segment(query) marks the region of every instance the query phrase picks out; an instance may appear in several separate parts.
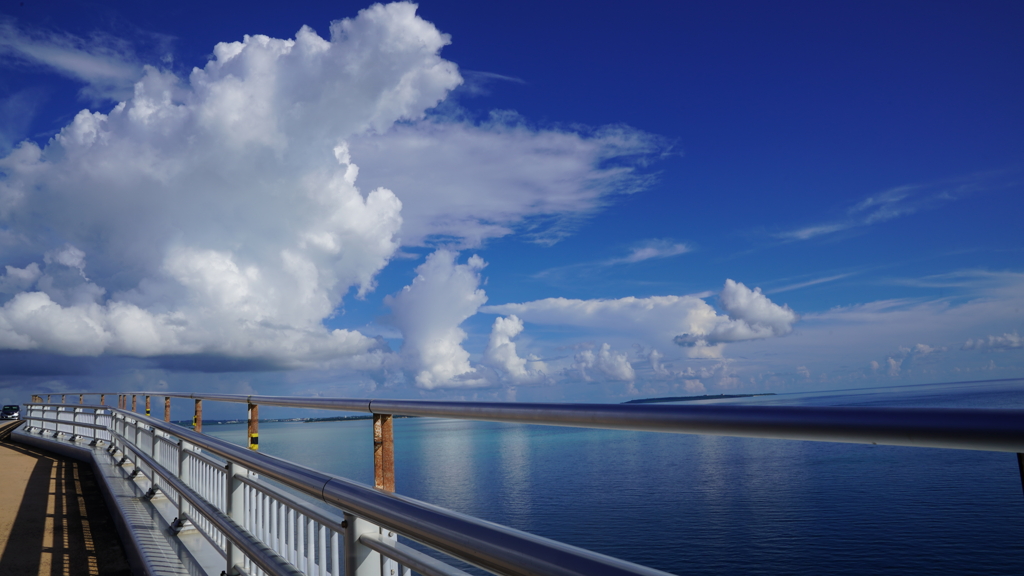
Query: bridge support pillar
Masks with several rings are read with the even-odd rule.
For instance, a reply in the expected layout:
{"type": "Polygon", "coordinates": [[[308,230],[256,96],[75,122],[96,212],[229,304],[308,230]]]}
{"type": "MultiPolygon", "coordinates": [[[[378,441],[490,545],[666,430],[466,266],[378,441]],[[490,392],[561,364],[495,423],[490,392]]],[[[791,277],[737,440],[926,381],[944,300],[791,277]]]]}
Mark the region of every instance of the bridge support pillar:
{"type": "Polygon", "coordinates": [[[137,397],[134,393],[132,396],[131,394],[132,402],[131,411],[133,412],[137,412],[137,397]]]}
{"type": "Polygon", "coordinates": [[[202,400],[196,398],[195,405],[193,423],[193,427],[194,431],[198,432],[202,432],[202,400]]]}
{"type": "Polygon", "coordinates": [[[248,445],[251,450],[258,450],[259,441],[258,436],[259,422],[258,409],[258,405],[248,404],[248,428],[247,426],[248,445]]]}
{"type": "Polygon", "coordinates": [[[145,395],[145,415],[150,417],[151,411],[150,412],[151,407],[151,399],[149,395],[145,395]]]}
{"type": "Polygon", "coordinates": [[[170,422],[171,412],[171,406],[170,397],[164,397],[164,422],[170,422]]]}
{"type": "Polygon", "coordinates": [[[395,492],[394,463],[393,426],[393,417],[389,414],[373,414],[374,446],[374,469],[375,487],[390,492],[395,492]]]}
{"type": "MultiPolygon", "coordinates": [[[[393,425],[393,416],[389,414],[373,414],[374,434],[374,445],[375,487],[390,492],[395,492],[394,461],[393,425]]],[[[381,556],[381,575],[386,576],[397,575],[398,565],[396,561],[381,556]]],[[[397,542],[397,536],[387,531],[379,530],[379,532],[397,542]]]]}

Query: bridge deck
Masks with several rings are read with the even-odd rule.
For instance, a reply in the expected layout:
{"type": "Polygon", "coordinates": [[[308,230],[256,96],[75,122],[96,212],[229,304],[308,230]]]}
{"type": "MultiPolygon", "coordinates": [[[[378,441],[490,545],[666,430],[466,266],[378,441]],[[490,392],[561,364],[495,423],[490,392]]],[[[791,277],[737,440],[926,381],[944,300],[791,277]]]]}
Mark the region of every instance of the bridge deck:
{"type": "MultiPolygon", "coordinates": [[[[0,574],[49,575],[130,575],[131,571],[115,525],[109,513],[90,466],[79,461],[30,446],[8,441],[0,441],[0,562],[0,574]]],[[[0,438],[4,437],[9,424],[0,425],[0,438]]]]}

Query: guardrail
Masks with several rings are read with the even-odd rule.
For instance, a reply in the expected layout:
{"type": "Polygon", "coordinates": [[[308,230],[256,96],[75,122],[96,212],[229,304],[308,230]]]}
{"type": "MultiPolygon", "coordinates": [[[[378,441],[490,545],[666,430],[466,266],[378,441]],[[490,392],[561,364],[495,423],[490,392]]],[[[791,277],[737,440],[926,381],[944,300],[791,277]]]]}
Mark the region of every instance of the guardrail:
{"type": "Polygon", "coordinates": [[[530,574],[559,576],[606,575],[665,575],[665,573],[491,523],[325,473],[123,409],[103,405],[27,404],[27,425],[31,431],[102,441],[99,436],[109,435],[111,456],[133,467],[131,478],[142,476],[151,481],[150,497],[160,492],[179,508],[179,528],[186,519],[224,556],[229,574],[385,576],[416,573],[432,576],[469,576],[460,570],[397,541],[398,534],[498,575],[523,576],[530,574]],[[334,507],[337,512],[321,510],[265,481],[270,479],[334,507]],[[69,415],[75,420],[76,432],[68,428],[69,415]],[[109,418],[109,426],[94,423],[109,418]]]}
{"type": "Polygon", "coordinates": [[[84,406],[84,394],[78,394],[80,404],[47,404],[37,395],[29,407],[29,425],[43,430],[95,438],[108,433],[115,451],[138,463],[138,470],[180,507],[180,518],[189,518],[225,556],[230,573],[309,574],[380,576],[407,574],[409,569],[428,575],[464,575],[459,570],[397,542],[397,534],[496,574],[660,574],[664,573],[482,521],[392,493],[394,489],[392,417],[396,415],[418,416],[578,427],[1015,452],[1024,487],[1024,412],[1013,410],[917,409],[876,408],[566,404],[522,404],[410,401],[155,392],[118,393],[118,409],[102,405],[84,406]],[[369,413],[374,419],[375,489],[258,452],[258,405],[369,413]],[[247,404],[249,426],[249,449],[201,434],[203,400],[247,404]],[[170,398],[187,398],[195,401],[192,431],[170,423],[170,398]],[[325,512],[263,481],[261,475],[334,507],[341,514],[325,512]],[[151,396],[164,397],[164,422],[149,417],[151,396]],[[136,414],[137,396],[144,396],[147,416],[136,414]]]}

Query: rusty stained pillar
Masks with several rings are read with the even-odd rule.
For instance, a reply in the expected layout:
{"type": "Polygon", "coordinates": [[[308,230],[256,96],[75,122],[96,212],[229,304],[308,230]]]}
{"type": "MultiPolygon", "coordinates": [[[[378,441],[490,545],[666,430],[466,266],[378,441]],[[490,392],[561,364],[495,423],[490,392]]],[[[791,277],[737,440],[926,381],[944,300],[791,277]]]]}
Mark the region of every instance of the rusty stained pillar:
{"type": "Polygon", "coordinates": [[[101,405],[105,405],[105,394],[101,394],[100,397],[100,403],[101,405]]]}
{"type": "Polygon", "coordinates": [[[145,395],[145,414],[146,416],[150,416],[151,400],[149,395],[145,395]]]}
{"type": "Polygon", "coordinates": [[[135,394],[131,395],[132,401],[132,406],[131,408],[132,412],[137,412],[137,397],[135,394]]]}
{"type": "Polygon", "coordinates": [[[84,394],[80,394],[80,400],[79,405],[84,404],[84,394]]]}
{"type": "Polygon", "coordinates": [[[46,403],[51,403],[51,395],[49,394],[48,393],[46,403]]]}
{"type": "Polygon", "coordinates": [[[61,397],[61,402],[62,404],[66,403],[66,395],[62,394],[61,397]]]}
{"type": "Polygon", "coordinates": [[[194,431],[198,432],[202,432],[202,400],[196,398],[195,403],[195,408],[193,420],[193,427],[194,431]]]}
{"type": "Polygon", "coordinates": [[[170,422],[171,414],[171,401],[170,397],[164,397],[164,422],[170,422]]]}
{"type": "Polygon", "coordinates": [[[258,446],[259,442],[258,437],[259,420],[258,415],[258,405],[248,404],[248,427],[247,431],[248,435],[249,447],[252,450],[258,450],[258,446]]]}
{"type": "Polygon", "coordinates": [[[127,408],[127,395],[123,394],[119,395],[119,408],[123,410],[127,408]]]}
{"type": "Polygon", "coordinates": [[[376,488],[391,492],[395,492],[394,461],[394,455],[392,415],[388,414],[373,414],[374,452],[374,480],[376,488]]]}

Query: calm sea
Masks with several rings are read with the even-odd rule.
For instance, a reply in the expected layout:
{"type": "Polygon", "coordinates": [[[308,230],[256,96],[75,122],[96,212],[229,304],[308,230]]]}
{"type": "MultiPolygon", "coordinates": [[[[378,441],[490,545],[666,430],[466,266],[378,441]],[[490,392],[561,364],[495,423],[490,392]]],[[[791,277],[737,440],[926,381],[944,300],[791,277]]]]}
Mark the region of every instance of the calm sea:
{"type": "MultiPolygon", "coordinates": [[[[676,574],[1024,574],[1024,496],[1014,454],[950,450],[577,429],[416,418],[395,420],[397,492],[451,509],[676,574]]],[[[363,483],[372,483],[372,435],[369,420],[325,423],[261,423],[260,450],[363,483]]],[[[723,400],[715,403],[838,406],[963,407],[1024,409],[1024,380],[1009,382],[916,386],[723,400]]],[[[244,425],[207,426],[209,434],[242,444],[245,440],[244,425]]]]}

